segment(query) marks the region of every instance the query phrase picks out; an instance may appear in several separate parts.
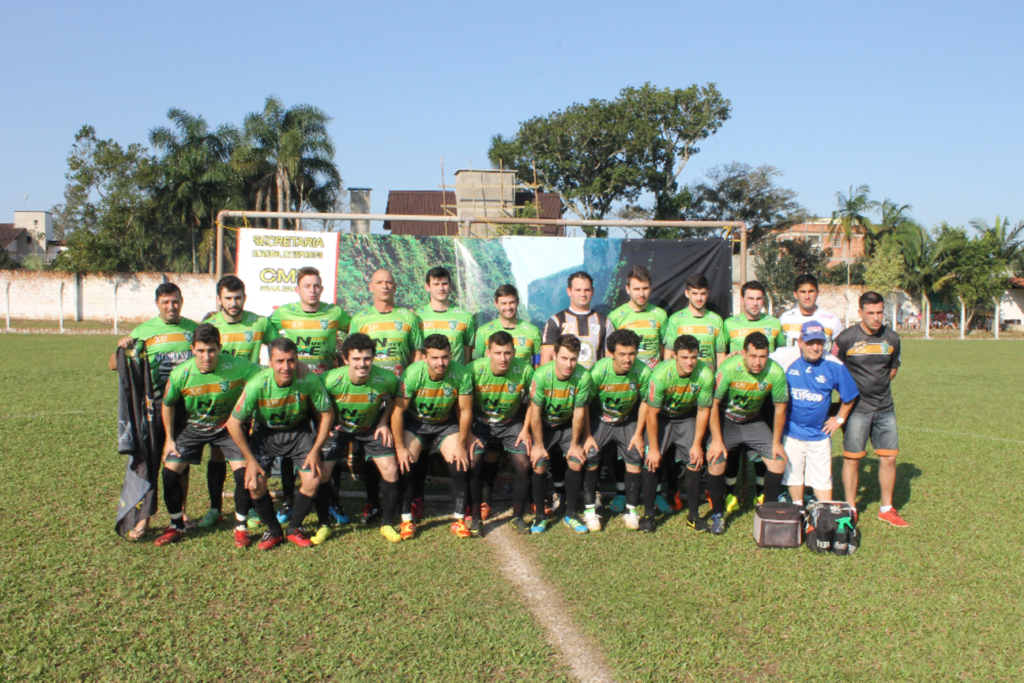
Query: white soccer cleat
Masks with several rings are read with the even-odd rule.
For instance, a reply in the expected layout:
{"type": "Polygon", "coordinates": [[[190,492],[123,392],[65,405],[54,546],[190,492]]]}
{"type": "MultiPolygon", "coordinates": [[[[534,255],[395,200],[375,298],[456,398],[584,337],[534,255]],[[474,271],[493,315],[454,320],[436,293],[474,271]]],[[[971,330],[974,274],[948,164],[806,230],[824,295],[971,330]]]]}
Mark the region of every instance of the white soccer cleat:
{"type": "Polygon", "coordinates": [[[626,527],[630,529],[637,530],[639,529],[639,518],[635,511],[629,511],[621,517],[626,527]]]}
{"type": "Polygon", "coordinates": [[[602,531],[601,520],[595,509],[588,509],[585,513],[583,519],[589,531],[594,532],[602,531]]]}

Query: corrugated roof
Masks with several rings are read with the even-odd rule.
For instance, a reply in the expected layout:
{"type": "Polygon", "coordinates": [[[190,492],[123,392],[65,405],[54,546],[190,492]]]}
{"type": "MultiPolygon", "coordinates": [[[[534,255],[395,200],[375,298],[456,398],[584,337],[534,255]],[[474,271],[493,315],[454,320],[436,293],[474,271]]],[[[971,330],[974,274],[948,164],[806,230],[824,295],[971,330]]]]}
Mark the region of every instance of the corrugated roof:
{"type": "MultiPolygon", "coordinates": [[[[386,213],[405,215],[439,216],[446,215],[445,206],[449,215],[455,212],[456,199],[454,191],[389,191],[386,213]]],[[[453,221],[440,223],[427,223],[412,221],[386,221],[383,227],[394,234],[411,235],[459,235],[459,224],[453,216],[453,221]]],[[[540,218],[562,218],[562,205],[560,197],[557,193],[543,193],[517,192],[515,196],[515,206],[522,206],[528,201],[538,204],[540,218]]],[[[541,235],[564,236],[565,232],[564,227],[556,226],[540,226],[541,235]]]]}
{"type": "Polygon", "coordinates": [[[5,248],[10,245],[13,241],[23,233],[28,231],[24,228],[16,228],[13,223],[8,223],[6,224],[0,224],[0,248],[5,248]]]}

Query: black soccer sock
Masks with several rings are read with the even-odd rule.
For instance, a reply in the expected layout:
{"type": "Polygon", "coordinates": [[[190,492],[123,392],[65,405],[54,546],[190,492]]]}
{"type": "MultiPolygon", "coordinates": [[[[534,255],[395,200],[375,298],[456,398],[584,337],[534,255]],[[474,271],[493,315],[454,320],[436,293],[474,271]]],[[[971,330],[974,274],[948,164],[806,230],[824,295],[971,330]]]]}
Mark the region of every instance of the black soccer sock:
{"type": "Polygon", "coordinates": [[[765,477],[767,472],[767,468],[763,461],[759,460],[754,463],[756,495],[760,495],[765,489],[765,477]]]}
{"type": "Polygon", "coordinates": [[[693,521],[699,517],[699,511],[702,483],[702,471],[685,469],[685,488],[688,499],[687,503],[688,507],[688,518],[693,521]]]}
{"type": "Polygon", "coordinates": [[[249,492],[245,485],[245,477],[246,469],[243,467],[233,471],[232,475],[235,482],[234,499],[236,518],[236,523],[240,524],[244,524],[252,505],[251,497],[249,492]]]}
{"type": "Polygon", "coordinates": [[[482,512],[481,507],[484,499],[482,495],[483,483],[483,475],[484,463],[480,458],[471,468],[468,474],[469,482],[469,489],[472,508],[471,515],[474,520],[478,520],[482,519],[482,512]]]}
{"type": "Polygon", "coordinates": [[[279,536],[283,535],[282,527],[278,521],[275,512],[272,499],[268,492],[262,496],[252,500],[252,506],[256,511],[259,518],[264,525],[266,525],[269,531],[272,535],[279,536]]]}
{"type": "Polygon", "coordinates": [[[468,478],[469,473],[464,470],[459,468],[455,462],[449,463],[449,465],[452,481],[452,493],[454,505],[454,517],[458,519],[464,517],[467,502],[468,478]]]}
{"type": "MultiPolygon", "coordinates": [[[[550,458],[550,470],[552,478],[554,491],[564,503],[567,495],[567,478],[569,469],[567,465],[565,457],[560,456],[550,458]]],[[[534,503],[539,506],[539,502],[534,499],[534,503]]],[[[568,514],[576,514],[574,512],[568,514]]]]}
{"type": "Polygon", "coordinates": [[[616,458],[613,467],[616,486],[616,495],[624,494],[626,489],[626,471],[625,462],[616,458]]]}
{"type": "MultiPolygon", "coordinates": [[[[566,488],[565,509],[563,515],[568,517],[577,515],[577,507],[581,489],[584,479],[584,475],[583,471],[576,471],[569,468],[565,474],[566,488]]],[[[540,511],[540,505],[537,510],[540,511]]]]}
{"type": "Polygon", "coordinates": [[[329,481],[320,485],[314,498],[314,508],[317,514],[319,526],[330,526],[331,522],[330,508],[329,481]]]}
{"type": "Polygon", "coordinates": [[[782,482],[784,474],[780,473],[766,472],[765,476],[764,495],[764,502],[777,502],[782,486],[782,482]]]}
{"type": "Polygon", "coordinates": [[[584,474],[583,493],[583,498],[584,506],[589,508],[596,505],[596,497],[600,472],[598,468],[586,470],[584,474]]]}
{"type": "Polygon", "coordinates": [[[411,514],[413,497],[415,486],[414,480],[416,476],[415,469],[415,465],[411,465],[408,471],[400,472],[399,479],[399,488],[401,504],[401,514],[406,515],[411,514]]]}
{"type": "Polygon", "coordinates": [[[294,497],[295,489],[295,470],[291,458],[281,458],[280,467],[280,476],[283,498],[283,503],[290,503],[294,497]]]}
{"type": "Polygon", "coordinates": [[[711,514],[725,514],[725,479],[723,475],[713,475],[709,474],[707,478],[708,488],[711,498],[712,509],[711,514]]]}
{"type": "Polygon", "coordinates": [[[412,466],[414,472],[412,498],[415,499],[423,499],[425,492],[425,484],[429,469],[428,467],[429,453],[421,453],[420,459],[412,466]]]}
{"type": "Polygon", "coordinates": [[[725,485],[726,487],[725,491],[729,494],[734,494],[735,488],[740,470],[741,462],[741,454],[737,449],[727,453],[726,470],[724,474],[725,485]]]}
{"type": "MultiPolygon", "coordinates": [[[[645,516],[650,516],[654,515],[656,508],[655,504],[657,493],[658,471],[644,470],[642,473],[642,485],[644,512],[645,516]]],[[[629,487],[628,480],[628,473],[627,476],[627,492],[629,487]]]]}
{"type": "Polygon", "coordinates": [[[331,478],[326,482],[321,484],[320,488],[325,490],[327,497],[329,506],[334,508],[341,513],[343,510],[340,500],[339,488],[331,478]]]}
{"type": "Polygon", "coordinates": [[[374,508],[381,508],[381,476],[375,461],[367,461],[364,466],[363,473],[363,478],[367,504],[374,508]]]}
{"type": "Polygon", "coordinates": [[[171,517],[171,525],[178,529],[185,529],[182,509],[184,497],[184,493],[181,481],[181,474],[166,467],[162,469],[162,477],[164,489],[165,504],[171,517]]]}
{"type": "Polygon", "coordinates": [[[343,471],[342,467],[344,462],[338,461],[334,463],[334,464],[329,481],[333,486],[335,490],[339,489],[343,471]]]}
{"type": "Polygon", "coordinates": [[[288,533],[290,534],[301,528],[306,516],[308,515],[309,511],[313,504],[313,498],[305,495],[300,491],[296,492],[288,527],[288,533]]]}
{"type": "MultiPolygon", "coordinates": [[[[626,489],[626,500],[627,506],[636,507],[640,502],[642,475],[640,472],[632,472],[626,471],[624,482],[626,489]]],[[[655,489],[657,483],[655,480],[655,489]]]]}
{"type": "Polygon", "coordinates": [[[399,495],[399,486],[398,482],[389,482],[381,480],[380,491],[382,515],[382,524],[386,526],[394,526],[395,516],[399,495]]]}
{"type": "Polygon", "coordinates": [[[663,471],[666,479],[666,498],[671,503],[679,489],[679,478],[683,475],[679,470],[680,464],[673,458],[663,458],[662,466],[659,471],[663,471]]]}
{"type": "MultiPolygon", "coordinates": [[[[495,462],[482,461],[482,481],[481,500],[490,506],[492,505],[492,495],[499,469],[499,464],[496,460],[495,462]]],[[[473,496],[474,504],[476,501],[476,495],[474,492],[473,496]]]]}
{"type": "Polygon", "coordinates": [[[210,508],[221,512],[223,503],[223,493],[227,469],[227,463],[222,461],[218,462],[210,461],[207,467],[207,478],[208,490],[210,501],[210,508]]]}
{"type": "Polygon", "coordinates": [[[531,471],[530,480],[532,491],[532,495],[536,508],[535,514],[543,518],[547,516],[545,509],[546,505],[545,496],[547,485],[547,473],[539,474],[531,471]]]}
{"type": "Polygon", "coordinates": [[[527,499],[531,492],[531,478],[532,472],[528,456],[521,454],[509,454],[515,471],[515,476],[513,482],[513,516],[518,518],[523,516],[527,499]]]}

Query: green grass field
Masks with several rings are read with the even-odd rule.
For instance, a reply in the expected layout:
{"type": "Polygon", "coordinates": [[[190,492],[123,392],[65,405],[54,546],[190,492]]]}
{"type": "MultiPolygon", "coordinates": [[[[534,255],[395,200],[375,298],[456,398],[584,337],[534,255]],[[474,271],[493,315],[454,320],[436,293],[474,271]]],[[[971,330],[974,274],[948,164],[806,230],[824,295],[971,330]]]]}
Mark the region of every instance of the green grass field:
{"type": "MultiPolygon", "coordinates": [[[[116,375],[105,368],[114,337],[0,336],[0,670],[0,680],[274,680],[567,681],[568,669],[498,568],[495,550],[487,541],[458,541],[439,515],[414,542],[391,546],[373,529],[348,529],[318,549],[281,548],[269,553],[233,548],[229,524],[166,549],[125,543],[112,530],[125,461],[115,451],[116,375]]],[[[668,519],[653,536],[640,536],[613,519],[604,533],[575,538],[560,526],[541,536],[514,539],[543,566],[544,576],[569,604],[574,620],[600,646],[620,681],[846,681],[1019,680],[1024,649],[1022,556],[1024,525],[1015,517],[1022,505],[1024,406],[1016,389],[1024,383],[1019,344],[907,341],[895,390],[902,434],[896,503],[913,527],[896,530],[877,521],[876,461],[868,457],[860,482],[862,547],[851,559],[820,556],[800,550],[757,550],[751,538],[752,512],[745,507],[722,538],[691,533],[680,516],[668,519]]],[[[199,517],[207,506],[203,468],[194,477],[188,511],[199,517]]]]}

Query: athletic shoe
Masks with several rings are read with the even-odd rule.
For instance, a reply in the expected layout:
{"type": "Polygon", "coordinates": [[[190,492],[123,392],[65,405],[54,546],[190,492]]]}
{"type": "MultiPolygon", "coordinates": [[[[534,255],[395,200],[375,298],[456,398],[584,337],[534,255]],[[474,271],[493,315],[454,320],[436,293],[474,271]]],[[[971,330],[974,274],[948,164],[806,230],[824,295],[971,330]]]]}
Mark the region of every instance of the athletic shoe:
{"type": "Polygon", "coordinates": [[[764,494],[762,493],[755,497],[754,501],[755,507],[764,503],[764,494]]]}
{"type": "Polygon", "coordinates": [[[331,537],[333,533],[330,527],[326,525],[321,525],[317,531],[310,539],[313,545],[319,545],[323,543],[331,537]]]}
{"type": "Polygon", "coordinates": [[[584,524],[575,516],[565,516],[563,519],[563,523],[573,531],[582,534],[588,532],[588,527],[584,524]]]}
{"type": "Polygon", "coordinates": [[[707,532],[710,530],[709,526],[705,520],[699,517],[695,519],[687,519],[686,526],[691,529],[699,533],[707,532]]]}
{"type": "Polygon", "coordinates": [[[425,509],[424,498],[417,498],[413,500],[412,505],[411,512],[413,520],[418,523],[423,518],[425,509]]]}
{"type": "Polygon", "coordinates": [[[290,505],[286,503],[282,503],[276,515],[278,522],[283,525],[287,524],[290,519],[291,513],[291,509],[290,505]]]}
{"type": "Polygon", "coordinates": [[[172,543],[178,542],[185,537],[185,530],[177,528],[173,526],[169,526],[154,542],[155,545],[162,546],[172,543]]]}
{"type": "Polygon", "coordinates": [[[481,520],[485,521],[489,518],[491,510],[491,506],[486,503],[481,503],[481,520]]]}
{"type": "Polygon", "coordinates": [[[207,528],[213,526],[224,519],[224,515],[218,510],[210,509],[198,523],[197,526],[201,528],[207,528]]]}
{"type": "Polygon", "coordinates": [[[252,540],[249,536],[247,530],[236,529],[234,533],[234,539],[235,547],[242,548],[249,548],[252,544],[252,540]]]}
{"type": "Polygon", "coordinates": [[[260,541],[257,546],[259,550],[266,551],[271,549],[283,543],[285,539],[280,535],[276,535],[269,531],[264,533],[260,541]]]}
{"type": "Polygon", "coordinates": [[[342,507],[340,505],[337,507],[329,507],[329,513],[335,524],[340,526],[349,524],[351,520],[347,515],[342,507]]]}
{"type": "Polygon", "coordinates": [[[309,547],[313,545],[312,541],[308,537],[303,529],[299,528],[292,532],[286,534],[286,540],[287,540],[302,548],[309,547]]]}
{"type": "Polygon", "coordinates": [[[721,513],[712,514],[711,516],[710,532],[714,535],[722,535],[725,531],[725,524],[724,517],[721,513]]]}
{"type": "Polygon", "coordinates": [[[548,529],[550,521],[549,518],[543,515],[536,515],[534,518],[528,531],[532,534],[539,534],[544,532],[548,529]]]}
{"type": "Polygon", "coordinates": [[[683,502],[681,499],[679,492],[676,492],[670,499],[668,503],[671,509],[675,512],[681,511],[684,507],[683,502]]]}
{"type": "Polygon", "coordinates": [[[472,537],[480,537],[482,534],[482,520],[478,519],[473,519],[469,526],[469,532],[472,537]]]}
{"type": "Polygon", "coordinates": [[[614,497],[609,507],[610,510],[615,514],[621,514],[625,511],[626,499],[624,493],[617,493],[614,497]]]}
{"type": "Polygon", "coordinates": [[[254,509],[250,509],[246,520],[246,524],[249,530],[256,530],[262,523],[254,509]]]}
{"type": "Polygon", "coordinates": [[[653,515],[646,515],[640,519],[638,527],[639,531],[646,533],[653,533],[655,530],[655,521],[653,515]]]}
{"type": "Polygon", "coordinates": [[[623,515],[622,516],[622,520],[627,528],[634,530],[639,529],[639,518],[635,511],[630,511],[623,515]]]}
{"type": "Polygon", "coordinates": [[[884,522],[886,522],[896,527],[908,527],[909,523],[904,520],[894,508],[891,508],[886,512],[878,514],[878,519],[884,522]]]}
{"type": "Polygon", "coordinates": [[[403,521],[400,525],[400,533],[402,540],[411,540],[415,536],[417,528],[415,523],[411,521],[403,521]]]}
{"type": "Polygon", "coordinates": [[[526,534],[530,533],[530,527],[525,521],[522,517],[515,517],[511,523],[512,529],[516,532],[520,534],[526,534]]]}
{"type": "Polygon", "coordinates": [[[656,496],[655,506],[658,512],[664,515],[668,515],[674,513],[674,508],[670,506],[665,497],[661,495],[656,496]]]}
{"type": "Polygon", "coordinates": [[[453,534],[454,535],[459,538],[469,538],[471,534],[470,530],[465,523],[464,519],[461,518],[456,520],[452,523],[450,528],[453,534]]]}
{"type": "Polygon", "coordinates": [[[740,503],[737,497],[733,494],[727,494],[725,500],[725,510],[727,514],[736,511],[740,508],[740,503]]]}
{"type": "Polygon", "coordinates": [[[602,531],[601,519],[594,508],[585,510],[583,519],[589,531],[594,532],[602,531]]]}
{"type": "Polygon", "coordinates": [[[381,535],[387,540],[392,543],[398,543],[404,540],[402,535],[392,526],[386,525],[382,525],[380,528],[381,535]]]}
{"type": "Polygon", "coordinates": [[[364,525],[368,525],[383,513],[379,507],[375,507],[371,504],[366,504],[363,508],[360,520],[360,524],[364,525]]]}

